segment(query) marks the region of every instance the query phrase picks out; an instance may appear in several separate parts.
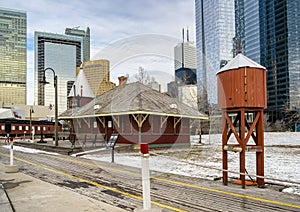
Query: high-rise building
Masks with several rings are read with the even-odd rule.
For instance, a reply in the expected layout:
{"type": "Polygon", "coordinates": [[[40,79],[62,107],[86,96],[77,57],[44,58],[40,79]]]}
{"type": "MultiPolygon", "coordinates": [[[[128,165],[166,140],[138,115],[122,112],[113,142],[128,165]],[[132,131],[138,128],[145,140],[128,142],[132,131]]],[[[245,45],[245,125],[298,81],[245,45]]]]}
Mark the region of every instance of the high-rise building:
{"type": "Polygon", "coordinates": [[[283,0],[279,1],[275,0],[261,0],[259,3],[260,25],[260,48],[261,52],[260,56],[261,64],[267,68],[267,83],[268,105],[267,109],[273,120],[282,119],[286,111],[298,111],[298,116],[299,118],[300,98],[300,29],[300,5],[298,0],[283,0]]]}
{"type": "Polygon", "coordinates": [[[235,17],[239,17],[237,18],[235,18],[235,36],[233,39],[233,57],[234,57],[239,53],[244,53],[245,39],[244,41],[245,35],[245,26],[244,7],[244,0],[234,0],[235,4],[235,17]]]}
{"type": "MultiPolygon", "coordinates": [[[[242,46],[244,55],[250,58],[256,62],[260,64],[261,63],[260,58],[260,27],[259,16],[260,18],[259,9],[259,0],[237,0],[240,1],[244,1],[244,46],[242,46]]],[[[240,19],[236,15],[236,19],[240,19]]]]}
{"type": "Polygon", "coordinates": [[[67,108],[67,97],[72,87],[70,85],[76,80],[76,67],[80,66],[82,59],[82,45],[83,41],[82,37],[40,32],[35,32],[35,104],[49,106],[49,109],[53,108],[55,100],[54,75],[50,69],[45,72],[46,80],[51,83],[45,85],[41,83],[43,75],[43,71],[47,68],[52,68],[57,76],[58,85],[58,113],[64,112],[67,108]]]}
{"type": "MultiPolygon", "coordinates": [[[[184,28],[183,30],[183,41],[177,44],[174,48],[174,56],[175,78],[175,82],[173,85],[175,86],[174,95],[180,102],[190,105],[197,105],[197,96],[194,91],[197,91],[196,62],[196,46],[194,42],[189,42],[189,32],[187,29],[187,39],[185,43],[184,36],[184,28]]],[[[168,89],[171,88],[168,84],[168,89]]]]}
{"type": "Polygon", "coordinates": [[[196,45],[192,42],[187,41],[189,42],[184,42],[180,43],[174,47],[174,57],[175,75],[176,79],[174,80],[176,81],[178,85],[189,85],[196,84],[197,80],[196,75],[196,45]]]}
{"type": "Polygon", "coordinates": [[[66,28],[65,30],[65,34],[68,35],[82,37],[83,39],[83,50],[82,48],[83,54],[83,60],[82,62],[90,61],[90,30],[88,26],[86,30],[86,31],[80,29],[79,30],[77,26],[76,28],[66,28]]]}
{"type": "Polygon", "coordinates": [[[179,69],[180,68],[185,68],[196,69],[196,46],[194,42],[192,42],[188,41],[190,42],[186,42],[178,43],[174,48],[174,56],[175,60],[174,63],[175,70],[179,69]],[[183,58],[182,56],[183,54],[183,58]]]}
{"type": "Polygon", "coordinates": [[[16,10],[0,8],[0,90],[1,88],[0,97],[0,102],[1,106],[8,104],[10,105],[15,104],[26,104],[26,43],[27,17],[26,12],[16,10]]]}
{"type": "MultiPolygon", "coordinates": [[[[300,35],[299,29],[300,15],[300,5],[298,0],[284,0],[280,1],[272,0],[235,0],[236,4],[241,7],[236,8],[236,21],[244,32],[244,40],[243,53],[248,57],[267,68],[267,108],[266,112],[269,117],[269,121],[273,123],[278,120],[283,120],[285,125],[293,130],[299,122],[300,106],[300,41],[299,39],[300,35]]],[[[239,33],[237,28],[236,34],[239,33]]]]}
{"type": "Polygon", "coordinates": [[[83,71],[91,89],[95,96],[101,95],[103,93],[116,87],[115,83],[110,82],[110,65],[108,60],[95,60],[93,61],[84,62],[83,65],[83,71]]]}
{"type": "Polygon", "coordinates": [[[235,19],[234,0],[217,0],[213,1],[205,0],[195,0],[196,28],[196,37],[197,59],[197,73],[198,95],[199,108],[206,111],[209,104],[213,106],[217,103],[217,82],[216,74],[220,69],[224,65],[233,58],[233,48],[232,41],[235,35],[235,19]]]}

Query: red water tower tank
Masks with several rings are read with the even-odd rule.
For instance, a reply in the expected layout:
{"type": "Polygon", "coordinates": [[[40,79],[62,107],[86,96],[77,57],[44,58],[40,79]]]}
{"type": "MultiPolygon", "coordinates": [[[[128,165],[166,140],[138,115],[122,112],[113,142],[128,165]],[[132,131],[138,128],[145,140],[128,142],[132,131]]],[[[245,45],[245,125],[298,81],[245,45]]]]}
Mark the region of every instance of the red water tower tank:
{"type": "Polygon", "coordinates": [[[247,107],[256,108],[266,108],[267,104],[266,96],[266,69],[262,66],[253,61],[241,54],[238,54],[236,57],[220,70],[217,74],[218,100],[218,108],[223,109],[247,107]]]}

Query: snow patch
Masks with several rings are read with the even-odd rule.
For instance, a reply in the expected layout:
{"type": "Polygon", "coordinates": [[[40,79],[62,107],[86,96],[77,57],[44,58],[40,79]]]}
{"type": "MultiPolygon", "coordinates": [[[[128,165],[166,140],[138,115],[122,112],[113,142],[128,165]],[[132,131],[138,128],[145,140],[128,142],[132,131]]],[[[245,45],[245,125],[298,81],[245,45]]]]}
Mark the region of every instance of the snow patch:
{"type": "MultiPolygon", "coordinates": [[[[50,152],[34,149],[28,148],[17,146],[13,146],[13,150],[16,151],[25,152],[23,153],[38,154],[43,154],[56,155],[60,155],[60,154],[52,152],[50,152]]],[[[11,145],[4,145],[1,147],[8,149],[12,148],[9,146],[11,145]]]]}

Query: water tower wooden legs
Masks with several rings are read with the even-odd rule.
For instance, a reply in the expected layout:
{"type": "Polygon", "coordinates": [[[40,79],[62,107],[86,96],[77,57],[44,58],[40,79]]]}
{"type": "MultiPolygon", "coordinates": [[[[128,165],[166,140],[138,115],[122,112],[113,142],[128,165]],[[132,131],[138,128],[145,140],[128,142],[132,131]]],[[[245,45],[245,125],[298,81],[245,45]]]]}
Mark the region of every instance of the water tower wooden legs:
{"type": "MultiPolygon", "coordinates": [[[[241,183],[243,188],[245,188],[246,182],[245,178],[246,168],[246,151],[256,151],[256,175],[264,177],[264,129],[263,110],[259,109],[254,109],[250,110],[243,108],[240,109],[222,111],[222,125],[223,129],[222,134],[222,146],[223,168],[223,184],[227,186],[228,180],[228,151],[239,152],[240,168],[240,177],[241,183]],[[228,144],[229,138],[233,133],[238,144],[228,144]],[[253,114],[253,123],[248,123],[246,115],[253,114]],[[255,144],[247,145],[247,144],[251,136],[255,144]],[[230,115],[235,118],[233,122],[231,120],[230,115]]],[[[264,187],[264,178],[257,177],[257,183],[259,187],[264,187]]]]}
{"type": "Polygon", "coordinates": [[[224,110],[222,113],[222,129],[223,127],[222,136],[222,155],[223,161],[222,159],[223,171],[223,184],[226,185],[227,185],[228,181],[228,171],[227,173],[228,167],[228,154],[226,150],[224,148],[227,143],[228,139],[227,138],[228,124],[227,124],[225,116],[226,116],[226,112],[224,110]]]}
{"type": "MultiPolygon", "coordinates": [[[[257,127],[257,146],[261,146],[262,147],[262,151],[258,152],[257,150],[256,155],[256,174],[259,176],[264,176],[264,126],[263,111],[260,111],[261,115],[261,117],[258,122],[257,127]]],[[[259,187],[264,187],[264,178],[257,178],[257,183],[259,187]]]]}

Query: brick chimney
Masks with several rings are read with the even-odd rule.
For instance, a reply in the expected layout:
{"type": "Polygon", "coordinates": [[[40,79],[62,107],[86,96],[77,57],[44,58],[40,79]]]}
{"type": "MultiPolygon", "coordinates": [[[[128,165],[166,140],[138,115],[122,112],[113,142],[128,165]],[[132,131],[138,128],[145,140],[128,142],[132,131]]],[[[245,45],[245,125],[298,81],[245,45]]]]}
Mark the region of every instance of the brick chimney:
{"type": "Polygon", "coordinates": [[[120,88],[124,88],[126,84],[127,80],[127,77],[123,76],[119,76],[121,77],[118,77],[119,81],[119,86],[120,88]]]}

